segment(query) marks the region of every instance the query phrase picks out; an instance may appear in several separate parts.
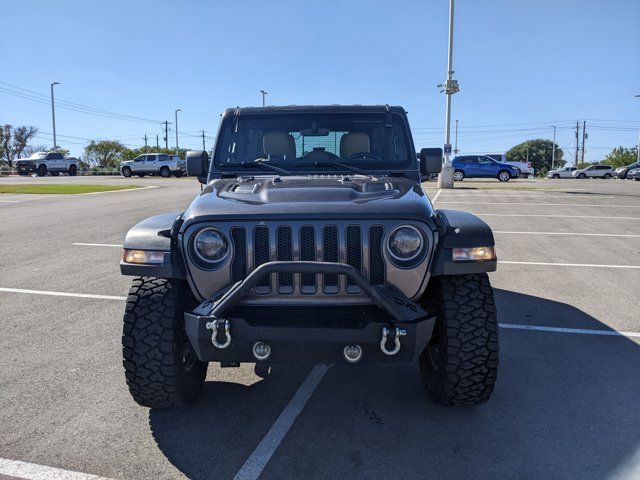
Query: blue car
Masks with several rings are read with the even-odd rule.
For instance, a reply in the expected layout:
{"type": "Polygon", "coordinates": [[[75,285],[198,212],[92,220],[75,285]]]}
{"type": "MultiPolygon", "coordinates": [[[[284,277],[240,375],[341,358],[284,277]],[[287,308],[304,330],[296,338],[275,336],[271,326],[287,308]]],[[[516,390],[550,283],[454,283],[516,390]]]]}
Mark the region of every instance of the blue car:
{"type": "Polygon", "coordinates": [[[517,178],[520,173],[518,168],[508,164],[498,162],[490,157],[478,155],[465,155],[456,157],[451,161],[454,169],[454,181],[461,181],[465,178],[496,178],[502,182],[506,182],[513,178],[517,178]]]}

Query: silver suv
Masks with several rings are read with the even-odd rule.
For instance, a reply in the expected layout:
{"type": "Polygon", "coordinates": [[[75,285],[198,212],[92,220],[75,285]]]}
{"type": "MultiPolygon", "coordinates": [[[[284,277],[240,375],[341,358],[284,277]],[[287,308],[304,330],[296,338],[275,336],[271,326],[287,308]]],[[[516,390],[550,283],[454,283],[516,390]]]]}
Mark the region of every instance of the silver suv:
{"type": "Polygon", "coordinates": [[[160,153],[150,153],[140,155],[132,160],[122,162],[120,166],[121,174],[125,177],[131,177],[133,174],[143,178],[146,174],[153,175],[158,174],[165,178],[169,178],[173,174],[178,178],[182,176],[186,173],[186,163],[177,155],[171,155],[160,153]]]}
{"type": "Polygon", "coordinates": [[[577,170],[572,173],[572,177],[581,179],[592,178],[598,178],[611,179],[613,175],[613,168],[609,165],[593,165],[586,168],[577,170]]]}

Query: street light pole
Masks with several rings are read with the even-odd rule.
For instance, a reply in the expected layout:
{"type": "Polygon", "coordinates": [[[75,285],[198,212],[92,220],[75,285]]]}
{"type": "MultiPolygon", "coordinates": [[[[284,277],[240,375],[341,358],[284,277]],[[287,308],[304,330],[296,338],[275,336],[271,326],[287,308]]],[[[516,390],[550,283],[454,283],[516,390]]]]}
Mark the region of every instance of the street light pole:
{"type": "Polygon", "coordinates": [[[445,160],[442,171],[438,177],[438,188],[453,188],[453,168],[450,162],[451,146],[450,142],[451,138],[451,96],[459,91],[458,81],[453,79],[454,70],[453,69],[453,42],[454,20],[454,0],[450,0],[449,9],[449,29],[448,52],[448,63],[447,80],[439,87],[444,87],[443,91],[446,95],[446,115],[445,138],[445,150],[444,154],[445,160]]]}
{"type": "MultiPolygon", "coordinates": [[[[640,163],[640,130],[639,132],[637,150],[637,162],[640,163]]],[[[640,98],[640,95],[635,95],[635,98],[640,98]]]]}
{"type": "Polygon", "coordinates": [[[59,84],[59,82],[52,82],[50,86],[51,92],[51,103],[52,113],[53,135],[53,150],[57,150],[56,134],[55,113],[54,90],[54,86],[59,84]]]}
{"type": "Polygon", "coordinates": [[[556,126],[552,126],[554,132],[553,135],[552,155],[551,170],[555,169],[554,168],[555,157],[556,141],[556,126]]]}
{"type": "Polygon", "coordinates": [[[264,90],[263,90],[258,91],[262,94],[262,105],[264,108],[265,104],[265,98],[268,93],[268,92],[264,90]]]}
{"type": "Polygon", "coordinates": [[[175,113],[175,124],[176,144],[176,154],[180,153],[179,152],[179,146],[178,127],[178,112],[182,111],[180,110],[182,109],[176,109],[174,113],[175,113]]]}

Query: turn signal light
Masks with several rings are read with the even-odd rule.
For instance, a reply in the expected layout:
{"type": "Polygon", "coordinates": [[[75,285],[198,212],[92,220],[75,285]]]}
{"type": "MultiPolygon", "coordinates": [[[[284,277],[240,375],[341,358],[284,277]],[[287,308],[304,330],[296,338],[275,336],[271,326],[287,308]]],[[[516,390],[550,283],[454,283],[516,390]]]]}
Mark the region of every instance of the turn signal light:
{"type": "Polygon", "coordinates": [[[452,253],[452,257],[453,261],[482,261],[493,260],[496,258],[495,251],[494,247],[490,246],[488,247],[458,248],[454,248],[452,253]]]}
{"type": "Polygon", "coordinates": [[[159,265],[163,263],[164,259],[164,251],[154,251],[138,250],[124,249],[123,257],[123,261],[127,263],[142,264],[154,264],[159,265]]]}

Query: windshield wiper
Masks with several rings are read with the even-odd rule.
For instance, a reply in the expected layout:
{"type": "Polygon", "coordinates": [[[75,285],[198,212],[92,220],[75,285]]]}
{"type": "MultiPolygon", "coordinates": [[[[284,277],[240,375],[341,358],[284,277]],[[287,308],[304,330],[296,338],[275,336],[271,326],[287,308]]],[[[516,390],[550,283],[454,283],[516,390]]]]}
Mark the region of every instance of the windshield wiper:
{"type": "Polygon", "coordinates": [[[345,164],[339,162],[331,161],[317,161],[313,164],[316,168],[321,167],[338,167],[343,168],[357,174],[368,176],[372,175],[370,173],[356,167],[345,164]]]}
{"type": "Polygon", "coordinates": [[[257,166],[260,167],[267,167],[267,168],[284,175],[291,175],[291,172],[285,169],[276,166],[271,164],[265,159],[257,159],[250,162],[242,162],[240,165],[244,168],[248,168],[257,166]]]}

